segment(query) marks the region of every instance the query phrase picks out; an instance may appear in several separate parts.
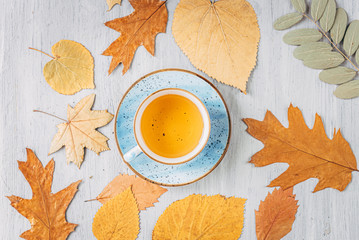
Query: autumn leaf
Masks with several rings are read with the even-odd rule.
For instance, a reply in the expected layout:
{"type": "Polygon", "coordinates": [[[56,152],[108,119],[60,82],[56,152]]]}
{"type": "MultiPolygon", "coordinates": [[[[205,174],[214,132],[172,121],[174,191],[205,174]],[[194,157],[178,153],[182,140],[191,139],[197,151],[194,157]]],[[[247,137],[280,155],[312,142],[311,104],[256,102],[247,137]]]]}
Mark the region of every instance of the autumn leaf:
{"type": "Polygon", "coordinates": [[[38,51],[52,58],[52,60],[45,65],[43,71],[45,79],[52,88],[59,93],[67,95],[71,95],[83,89],[95,89],[94,80],[94,61],[90,52],[81,44],[77,42],[69,40],[61,40],[52,46],[52,52],[53,56],[42,51],[33,48],[29,48],[38,51]]]}
{"type": "Polygon", "coordinates": [[[153,203],[158,202],[158,198],[168,190],[163,188],[156,184],[151,183],[135,176],[134,175],[120,174],[111,181],[103,190],[97,197],[96,199],[103,204],[105,203],[118,194],[122,192],[129,187],[132,186],[132,191],[138,204],[139,210],[144,210],[149,207],[154,206],[153,203]]]}
{"type": "Polygon", "coordinates": [[[166,31],[167,20],[168,16],[166,5],[165,6],[166,1],[154,0],[129,0],[134,9],[133,13],[125,17],[112,20],[105,23],[106,26],[121,33],[120,37],[115,40],[103,53],[104,55],[113,57],[110,66],[108,73],[111,74],[116,67],[122,62],[124,66],[122,71],[124,75],[130,67],[134,55],[138,47],[142,45],[154,56],[155,38],[158,33],[166,31]]]}
{"type": "Polygon", "coordinates": [[[226,198],[220,195],[210,196],[199,195],[191,195],[181,200],[175,202],[170,205],[159,218],[154,229],[152,239],[154,240],[173,239],[212,239],[210,240],[237,239],[240,237],[242,231],[244,218],[244,206],[246,199],[238,198],[234,197],[226,198]]]}
{"type": "Polygon", "coordinates": [[[93,233],[98,240],[121,239],[131,240],[132,239],[136,239],[139,232],[139,212],[136,201],[130,187],[124,191],[108,201],[99,209],[95,216],[93,221],[92,228],[93,233]]]}
{"type": "Polygon", "coordinates": [[[120,5],[121,4],[121,0],[106,0],[108,7],[109,7],[107,11],[110,11],[113,7],[115,4],[119,4],[120,5]]]}
{"type": "Polygon", "coordinates": [[[273,187],[278,186],[287,189],[310,178],[316,178],[319,180],[313,192],[316,192],[326,188],[332,188],[343,191],[350,182],[352,177],[350,172],[358,171],[355,157],[348,142],[344,139],[340,131],[334,132],[333,139],[329,139],[326,135],[321,117],[316,114],[315,123],[313,129],[309,129],[305,123],[303,116],[300,110],[291,105],[288,110],[288,115],[289,127],[285,129],[269,110],[263,121],[251,119],[243,119],[248,127],[247,132],[265,144],[264,148],[253,156],[250,162],[254,164],[256,167],[260,167],[275,163],[288,163],[289,167],[284,173],[270,183],[269,187],[273,187]]]}
{"type": "Polygon", "coordinates": [[[195,67],[221,82],[237,88],[246,93],[246,84],[251,73],[256,64],[257,50],[260,37],[260,33],[255,11],[247,1],[243,0],[220,0],[216,1],[204,0],[181,0],[176,8],[173,21],[172,30],[176,42],[195,67]]]}
{"type": "MultiPolygon", "coordinates": [[[[74,108],[68,105],[67,114],[68,120],[58,118],[66,122],[57,125],[58,130],[51,143],[49,155],[53,153],[65,146],[66,152],[67,163],[74,162],[80,169],[84,156],[84,149],[85,147],[90,149],[98,154],[101,152],[109,149],[107,142],[108,138],[96,130],[98,128],[106,125],[112,120],[113,116],[107,110],[97,111],[91,110],[95,98],[95,94],[92,94],[82,99],[74,108]]],[[[33,110],[36,112],[41,112],[43,111],[33,110]]]]}
{"type": "Polygon", "coordinates": [[[258,211],[255,211],[256,227],[257,240],[278,240],[282,238],[290,232],[294,221],[297,210],[299,206],[297,204],[298,200],[295,200],[295,195],[293,195],[293,188],[290,188],[284,191],[280,188],[281,189],[274,189],[273,193],[268,193],[266,199],[260,203],[258,211]]]}
{"type": "Polygon", "coordinates": [[[30,185],[33,193],[32,199],[26,199],[16,196],[8,196],[7,198],[11,201],[11,205],[22,215],[28,219],[31,225],[31,229],[21,234],[19,237],[30,240],[34,239],[51,240],[55,239],[60,240],[65,240],[70,233],[74,230],[77,224],[69,223],[66,220],[65,213],[67,208],[77,191],[78,186],[81,181],[74,182],[66,188],[54,194],[50,192],[53,178],[54,166],[54,160],[52,160],[44,167],[32,150],[27,149],[27,161],[25,162],[18,161],[19,168],[30,185]]]}

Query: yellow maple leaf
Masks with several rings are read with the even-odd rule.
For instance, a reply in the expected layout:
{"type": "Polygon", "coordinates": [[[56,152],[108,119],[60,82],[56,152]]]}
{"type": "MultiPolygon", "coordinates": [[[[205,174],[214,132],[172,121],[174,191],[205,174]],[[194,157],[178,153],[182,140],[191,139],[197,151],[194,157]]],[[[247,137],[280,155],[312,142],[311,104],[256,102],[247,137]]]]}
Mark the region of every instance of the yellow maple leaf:
{"type": "Polygon", "coordinates": [[[257,50],[260,37],[260,33],[255,11],[247,1],[243,0],[221,0],[217,1],[203,0],[181,0],[175,10],[172,28],[173,35],[178,45],[187,56],[195,67],[221,82],[240,89],[241,91],[246,92],[246,84],[251,72],[256,64],[257,50]]]}
{"type": "Polygon", "coordinates": [[[121,5],[121,0],[106,0],[108,7],[109,7],[107,11],[110,11],[113,7],[116,3],[117,4],[121,5]]]}
{"type": "Polygon", "coordinates": [[[152,239],[155,240],[186,239],[221,240],[231,239],[236,240],[240,237],[242,231],[244,218],[244,206],[246,199],[232,197],[226,198],[220,195],[210,196],[199,195],[191,195],[181,200],[175,202],[170,205],[159,218],[153,231],[152,239]]]}
{"type": "Polygon", "coordinates": [[[104,204],[112,198],[126,189],[130,186],[132,186],[132,191],[135,197],[138,204],[139,210],[144,210],[149,207],[154,206],[153,203],[158,202],[158,198],[168,190],[156,184],[154,184],[135,176],[135,175],[120,174],[111,181],[95,199],[104,204]]]}
{"type": "Polygon", "coordinates": [[[65,146],[66,152],[67,163],[74,162],[80,169],[84,156],[84,149],[85,147],[90,149],[98,154],[101,152],[109,149],[107,142],[108,138],[96,130],[96,128],[106,125],[112,120],[113,116],[107,110],[97,111],[91,110],[95,98],[95,94],[92,94],[82,99],[73,109],[70,105],[67,110],[67,121],[63,119],[66,122],[57,125],[58,131],[52,140],[49,154],[53,153],[65,146]]]}
{"type": "Polygon", "coordinates": [[[92,228],[93,233],[98,240],[121,239],[131,240],[132,239],[136,239],[139,232],[139,212],[136,201],[130,187],[124,191],[108,201],[99,209],[95,216],[93,221],[92,228]]]}
{"type": "Polygon", "coordinates": [[[54,90],[62,94],[71,95],[83,89],[92,89],[95,87],[94,82],[94,61],[90,52],[81,44],[77,42],[69,40],[61,40],[52,46],[52,56],[39,50],[33,48],[29,48],[41,52],[45,54],[53,59],[44,66],[43,72],[45,79],[54,90]]]}

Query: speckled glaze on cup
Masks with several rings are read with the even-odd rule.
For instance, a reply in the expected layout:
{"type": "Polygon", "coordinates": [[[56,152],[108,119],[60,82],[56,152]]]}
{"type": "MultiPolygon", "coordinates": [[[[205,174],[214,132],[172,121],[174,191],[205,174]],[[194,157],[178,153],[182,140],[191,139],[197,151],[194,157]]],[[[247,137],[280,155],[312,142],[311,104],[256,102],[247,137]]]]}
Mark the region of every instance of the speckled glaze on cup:
{"type": "Polygon", "coordinates": [[[121,101],[117,110],[115,126],[115,132],[117,145],[121,155],[122,156],[137,145],[133,129],[134,120],[136,112],[143,100],[156,91],[167,88],[179,88],[187,91],[198,97],[205,106],[210,116],[211,130],[209,138],[203,150],[195,157],[191,160],[182,164],[170,165],[154,161],[145,154],[138,154],[135,159],[128,162],[124,161],[137,175],[151,182],[166,186],[180,186],[194,182],[204,177],[216,168],[223,158],[227,150],[229,144],[231,128],[230,123],[230,119],[227,107],[221,95],[211,82],[196,74],[185,70],[177,69],[163,69],[146,75],[134,83],[125,94],[121,101]]]}

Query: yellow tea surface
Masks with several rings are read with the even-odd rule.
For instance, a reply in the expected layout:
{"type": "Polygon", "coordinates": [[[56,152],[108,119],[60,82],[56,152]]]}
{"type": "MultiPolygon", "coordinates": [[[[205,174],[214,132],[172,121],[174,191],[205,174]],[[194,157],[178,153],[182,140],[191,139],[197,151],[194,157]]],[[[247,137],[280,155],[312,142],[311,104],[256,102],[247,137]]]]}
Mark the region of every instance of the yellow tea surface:
{"type": "Polygon", "coordinates": [[[146,108],[143,113],[141,121],[141,130],[143,138],[147,146],[155,153],[163,157],[174,158],[183,156],[191,152],[198,144],[202,134],[203,128],[203,120],[200,112],[195,104],[183,96],[173,94],[169,94],[157,98],[150,103],[146,108]]]}

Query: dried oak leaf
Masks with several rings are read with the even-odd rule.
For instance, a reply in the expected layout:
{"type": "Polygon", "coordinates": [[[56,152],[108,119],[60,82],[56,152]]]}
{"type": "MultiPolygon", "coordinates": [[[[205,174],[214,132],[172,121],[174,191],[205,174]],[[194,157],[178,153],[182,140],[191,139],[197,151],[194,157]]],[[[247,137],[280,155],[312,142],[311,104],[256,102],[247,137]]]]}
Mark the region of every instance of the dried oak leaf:
{"type": "Polygon", "coordinates": [[[108,138],[96,130],[96,129],[109,123],[113,117],[107,110],[95,111],[91,110],[95,98],[95,94],[92,94],[82,99],[74,108],[68,105],[67,114],[67,122],[57,125],[58,131],[52,140],[49,154],[53,153],[65,146],[66,152],[67,163],[74,162],[80,169],[84,156],[84,149],[85,147],[90,149],[98,154],[101,152],[109,149],[107,142],[108,138]]]}
{"type": "Polygon", "coordinates": [[[170,205],[159,218],[154,228],[152,238],[153,240],[174,239],[209,239],[213,240],[236,239],[240,237],[242,231],[244,218],[244,206],[246,199],[238,198],[234,197],[226,198],[220,195],[210,196],[199,195],[191,195],[181,200],[175,202],[170,205]]]}
{"type": "Polygon", "coordinates": [[[138,204],[139,210],[144,210],[149,207],[154,206],[153,203],[158,202],[158,198],[168,190],[156,184],[151,183],[147,181],[137,177],[134,175],[121,174],[114,178],[103,190],[96,198],[100,202],[103,204],[118,194],[122,192],[129,187],[132,186],[132,191],[136,199],[138,204]]]}
{"type": "Polygon", "coordinates": [[[137,48],[142,45],[154,56],[155,44],[155,38],[158,33],[166,31],[167,20],[168,16],[166,5],[165,6],[166,1],[154,0],[129,0],[134,9],[133,13],[125,17],[112,20],[105,23],[106,26],[121,33],[120,37],[115,40],[102,54],[108,56],[113,56],[108,73],[111,74],[114,69],[122,62],[124,67],[122,72],[125,74],[129,68],[137,48]]]}
{"type": "Polygon", "coordinates": [[[81,44],[77,42],[69,40],[61,40],[52,46],[52,56],[39,50],[33,48],[29,48],[41,52],[45,54],[53,59],[44,66],[43,73],[46,81],[53,89],[59,93],[67,95],[71,95],[83,89],[95,89],[94,80],[94,61],[90,52],[81,44]]]}
{"type": "Polygon", "coordinates": [[[113,7],[116,3],[117,4],[121,5],[121,0],[106,0],[108,7],[109,7],[107,11],[110,11],[113,7]]]}
{"type": "Polygon", "coordinates": [[[139,212],[136,201],[130,187],[124,191],[111,199],[104,204],[98,211],[95,216],[93,221],[92,228],[93,233],[98,240],[121,239],[131,240],[132,239],[136,239],[139,232],[139,212]]]}
{"type": "Polygon", "coordinates": [[[246,93],[246,84],[251,73],[256,64],[256,60],[260,33],[255,11],[247,1],[243,0],[220,0],[216,1],[204,0],[181,0],[176,9],[174,15],[172,30],[175,39],[178,45],[187,56],[191,62],[195,67],[221,82],[237,88],[246,93]]]}
{"type": "Polygon", "coordinates": [[[77,191],[78,186],[81,181],[74,182],[66,188],[54,194],[50,192],[53,178],[54,166],[54,160],[52,160],[44,167],[32,150],[27,149],[27,161],[25,162],[18,161],[19,168],[30,185],[33,193],[32,199],[26,199],[16,196],[12,196],[6,197],[11,201],[11,205],[21,214],[28,219],[31,225],[31,229],[21,234],[20,237],[25,239],[32,240],[34,239],[51,240],[55,239],[60,240],[65,240],[70,233],[74,230],[77,224],[69,223],[66,220],[65,213],[67,208],[77,191]]]}
{"type": "Polygon", "coordinates": [[[289,168],[282,174],[271,182],[269,187],[281,186],[284,190],[293,186],[310,178],[316,178],[319,180],[313,192],[316,192],[326,188],[332,188],[343,191],[350,182],[352,177],[350,172],[358,171],[355,157],[348,142],[344,139],[340,131],[334,133],[333,139],[329,139],[325,132],[322,120],[317,113],[313,129],[309,129],[305,123],[302,113],[299,109],[290,105],[288,112],[289,127],[285,129],[270,111],[267,111],[266,115],[263,121],[251,119],[243,119],[248,127],[247,132],[265,145],[263,149],[257,153],[252,157],[250,162],[259,167],[281,162],[289,164],[289,168]]]}
{"type": "Polygon", "coordinates": [[[298,200],[295,200],[295,195],[293,195],[293,188],[290,188],[284,191],[280,188],[281,189],[274,189],[273,193],[268,193],[268,194],[264,201],[261,201],[258,211],[255,211],[256,227],[256,234],[258,240],[278,240],[282,238],[290,232],[294,221],[297,210],[299,206],[297,204],[298,200]]]}

